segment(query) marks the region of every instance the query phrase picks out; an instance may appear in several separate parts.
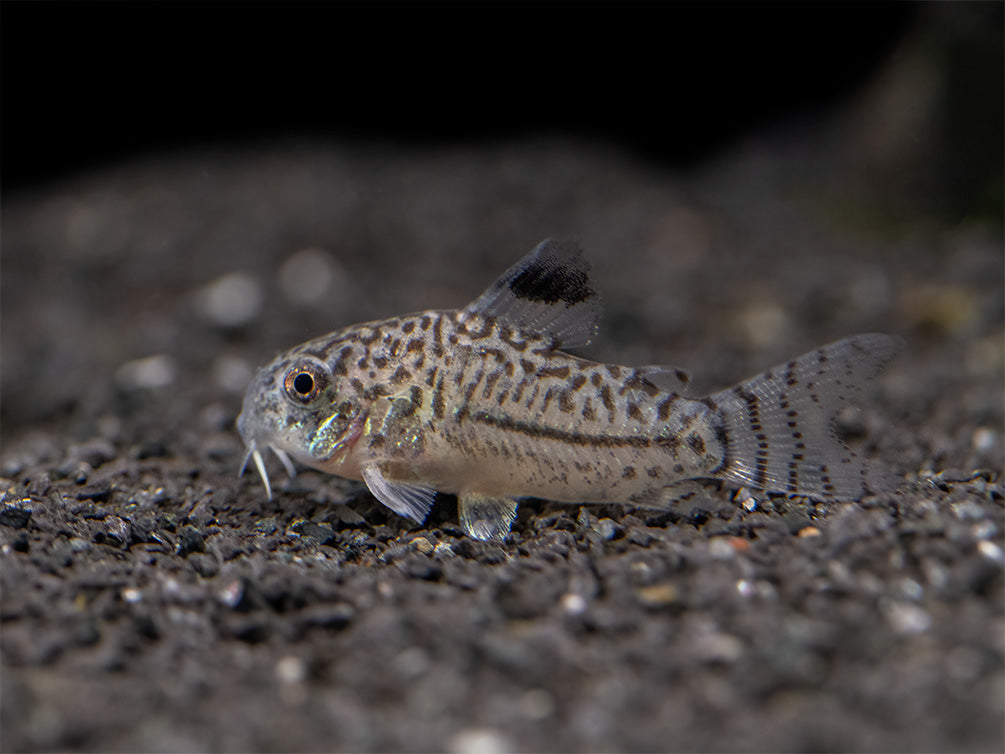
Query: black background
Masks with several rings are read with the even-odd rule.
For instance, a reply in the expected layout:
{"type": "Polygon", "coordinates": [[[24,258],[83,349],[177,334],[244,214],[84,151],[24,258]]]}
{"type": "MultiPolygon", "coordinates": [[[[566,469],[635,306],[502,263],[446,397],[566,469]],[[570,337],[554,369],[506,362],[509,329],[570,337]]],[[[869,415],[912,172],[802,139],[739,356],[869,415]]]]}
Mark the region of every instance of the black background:
{"type": "Polygon", "coordinates": [[[840,101],[882,63],[919,15],[916,4],[548,3],[541,4],[257,3],[2,3],[3,189],[7,192],[134,155],[199,145],[221,145],[287,136],[328,136],[426,143],[556,132],[610,139],[674,166],[688,166],[764,123],[811,114],[840,101]]]}

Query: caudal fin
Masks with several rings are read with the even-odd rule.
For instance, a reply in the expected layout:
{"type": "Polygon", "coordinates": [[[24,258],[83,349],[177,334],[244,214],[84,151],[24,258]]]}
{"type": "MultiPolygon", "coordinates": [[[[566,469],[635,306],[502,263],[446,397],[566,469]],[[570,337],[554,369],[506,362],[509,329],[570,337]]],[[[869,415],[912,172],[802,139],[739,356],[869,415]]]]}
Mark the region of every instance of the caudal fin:
{"type": "Polygon", "coordinates": [[[856,500],[876,486],[870,468],[836,436],[834,425],[835,417],[862,386],[896,355],[903,343],[901,338],[880,334],[861,334],[835,342],[780,366],[732,388],[710,396],[723,417],[726,436],[726,460],[715,475],[756,488],[824,499],[856,500]]]}

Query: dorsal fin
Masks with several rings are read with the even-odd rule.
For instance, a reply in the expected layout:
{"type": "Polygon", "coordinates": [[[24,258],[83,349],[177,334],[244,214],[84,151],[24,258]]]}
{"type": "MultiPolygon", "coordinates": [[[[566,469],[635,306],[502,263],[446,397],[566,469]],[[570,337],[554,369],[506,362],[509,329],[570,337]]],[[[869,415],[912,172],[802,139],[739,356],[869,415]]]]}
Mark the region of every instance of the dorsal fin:
{"type": "Polygon", "coordinates": [[[547,239],[509,269],[478,298],[464,309],[464,314],[481,314],[499,319],[524,332],[553,337],[557,347],[577,347],[587,345],[595,334],[600,314],[599,296],[589,283],[589,264],[582,258],[580,248],[574,243],[547,239]]]}

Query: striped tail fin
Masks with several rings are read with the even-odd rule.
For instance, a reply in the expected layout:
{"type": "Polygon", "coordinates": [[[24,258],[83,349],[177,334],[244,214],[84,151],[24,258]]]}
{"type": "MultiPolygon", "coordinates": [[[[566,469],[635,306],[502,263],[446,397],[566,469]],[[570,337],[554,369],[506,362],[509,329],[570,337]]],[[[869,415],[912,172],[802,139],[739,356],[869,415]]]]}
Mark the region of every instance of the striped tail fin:
{"type": "Polygon", "coordinates": [[[904,342],[898,337],[879,334],[861,334],[830,344],[710,397],[723,418],[726,437],[726,457],[716,476],[763,490],[805,495],[820,499],[856,500],[871,489],[876,492],[877,480],[872,477],[873,470],[837,437],[834,425],[836,416],[862,386],[896,355],[904,342]]]}

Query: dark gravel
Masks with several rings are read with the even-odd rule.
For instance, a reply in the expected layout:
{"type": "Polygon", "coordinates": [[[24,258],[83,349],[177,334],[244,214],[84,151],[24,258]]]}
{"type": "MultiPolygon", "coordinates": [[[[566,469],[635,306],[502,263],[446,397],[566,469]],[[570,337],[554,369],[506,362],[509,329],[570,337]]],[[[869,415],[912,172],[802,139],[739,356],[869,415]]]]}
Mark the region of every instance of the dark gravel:
{"type": "Polygon", "coordinates": [[[205,152],[129,164],[8,199],[3,207],[2,501],[0,505],[3,751],[608,751],[1002,751],[1005,716],[1003,593],[1003,238],[999,211],[939,214],[923,150],[937,150],[941,133],[927,116],[878,129],[875,116],[904,83],[895,64],[879,83],[829,120],[756,139],[687,176],[672,174],[595,144],[543,140],[419,152],[372,145],[303,143],[227,153],[205,152]],[[586,354],[604,361],[678,364],[694,373],[694,394],[735,382],[832,339],[863,330],[899,333],[909,344],[841,427],[866,452],[887,460],[903,481],[898,491],[842,506],[764,497],[710,485],[703,505],[681,514],[529,501],[504,544],[468,541],[458,529],[455,500],[443,495],[426,526],[415,526],[380,507],[359,485],[305,470],[290,481],[275,467],[276,498],[269,503],[254,476],[236,477],[243,450],[233,426],[251,370],[282,349],[346,323],[422,309],[464,305],[539,239],[575,235],[583,244],[606,302],[605,328],[586,354]]]}

